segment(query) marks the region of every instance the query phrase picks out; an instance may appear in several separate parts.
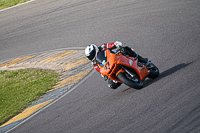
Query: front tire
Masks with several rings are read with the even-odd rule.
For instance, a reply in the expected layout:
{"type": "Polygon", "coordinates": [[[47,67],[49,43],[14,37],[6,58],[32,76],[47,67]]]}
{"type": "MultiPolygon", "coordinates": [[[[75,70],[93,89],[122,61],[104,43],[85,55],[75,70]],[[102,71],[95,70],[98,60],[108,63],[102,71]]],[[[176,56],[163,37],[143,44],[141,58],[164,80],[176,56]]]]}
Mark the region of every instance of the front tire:
{"type": "Polygon", "coordinates": [[[119,80],[128,86],[135,89],[139,89],[143,88],[143,82],[139,80],[141,79],[138,78],[138,82],[135,82],[128,78],[124,73],[120,72],[117,76],[119,80]]]}

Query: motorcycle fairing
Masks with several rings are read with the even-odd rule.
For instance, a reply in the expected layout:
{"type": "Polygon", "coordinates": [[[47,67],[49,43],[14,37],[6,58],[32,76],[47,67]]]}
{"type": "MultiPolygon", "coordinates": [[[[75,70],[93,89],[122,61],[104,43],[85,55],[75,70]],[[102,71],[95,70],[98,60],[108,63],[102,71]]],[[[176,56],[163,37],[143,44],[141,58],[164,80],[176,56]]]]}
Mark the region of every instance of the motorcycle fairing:
{"type": "Polygon", "coordinates": [[[124,72],[122,68],[120,68],[120,65],[130,68],[134,69],[135,71],[138,75],[140,79],[141,80],[142,80],[148,75],[150,71],[148,70],[147,70],[146,66],[140,67],[137,64],[138,60],[133,58],[134,57],[125,56],[120,53],[116,55],[110,52],[110,50],[106,49],[108,50],[103,51],[99,53],[96,59],[99,67],[100,67],[100,73],[105,76],[108,76],[109,78],[117,81],[120,82],[117,77],[116,77],[119,72],[124,72]]]}

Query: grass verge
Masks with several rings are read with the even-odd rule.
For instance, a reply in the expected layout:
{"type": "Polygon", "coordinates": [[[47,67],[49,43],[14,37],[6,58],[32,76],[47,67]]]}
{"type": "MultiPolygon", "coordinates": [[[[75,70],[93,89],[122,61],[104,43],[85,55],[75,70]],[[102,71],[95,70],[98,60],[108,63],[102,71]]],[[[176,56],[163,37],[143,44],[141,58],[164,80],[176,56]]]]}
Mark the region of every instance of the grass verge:
{"type": "Polygon", "coordinates": [[[59,78],[59,74],[55,72],[51,71],[40,70],[34,69],[23,69],[25,70],[7,71],[0,71],[0,121],[0,125],[2,124],[8,120],[12,117],[21,112],[24,108],[28,106],[34,101],[38,99],[42,95],[49,90],[57,83],[59,78]]]}
{"type": "Polygon", "coordinates": [[[6,8],[19,4],[29,1],[31,0],[0,0],[0,10],[6,8]]]}

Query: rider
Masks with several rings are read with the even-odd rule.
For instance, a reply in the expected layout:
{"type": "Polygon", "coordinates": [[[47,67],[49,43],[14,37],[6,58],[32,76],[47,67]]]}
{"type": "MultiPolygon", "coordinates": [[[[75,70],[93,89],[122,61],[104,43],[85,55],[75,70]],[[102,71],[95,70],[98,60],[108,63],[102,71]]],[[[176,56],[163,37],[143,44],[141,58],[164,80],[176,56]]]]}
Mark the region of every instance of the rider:
{"type": "Polygon", "coordinates": [[[92,61],[93,68],[100,73],[103,78],[106,80],[108,80],[108,87],[114,89],[115,89],[121,85],[121,83],[110,79],[106,76],[103,76],[100,72],[100,69],[97,64],[96,58],[99,52],[103,51],[107,49],[111,49],[109,50],[121,48],[121,52],[123,55],[127,55],[131,57],[138,58],[138,61],[143,63],[147,63],[148,59],[149,58],[144,58],[140,56],[140,55],[135,52],[129,47],[128,46],[122,47],[122,42],[116,41],[115,42],[109,43],[104,43],[100,46],[98,48],[95,44],[91,44],[85,48],[85,54],[88,59],[92,61]]]}

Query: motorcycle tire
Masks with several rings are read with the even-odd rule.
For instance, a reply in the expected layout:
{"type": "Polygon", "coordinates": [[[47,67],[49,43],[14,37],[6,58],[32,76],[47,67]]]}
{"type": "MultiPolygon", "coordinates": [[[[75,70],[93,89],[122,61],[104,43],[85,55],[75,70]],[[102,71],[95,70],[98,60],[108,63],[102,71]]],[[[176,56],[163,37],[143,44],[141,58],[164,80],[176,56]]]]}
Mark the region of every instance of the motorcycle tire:
{"type": "Polygon", "coordinates": [[[150,64],[154,66],[153,67],[147,70],[150,70],[150,72],[148,76],[149,78],[153,79],[158,77],[159,75],[159,70],[154,64],[150,64]]]}
{"type": "Polygon", "coordinates": [[[136,82],[138,83],[132,81],[128,78],[126,77],[124,73],[120,72],[117,76],[118,79],[125,84],[130,87],[135,89],[139,89],[143,88],[143,82],[139,80],[139,82],[136,82]]]}

